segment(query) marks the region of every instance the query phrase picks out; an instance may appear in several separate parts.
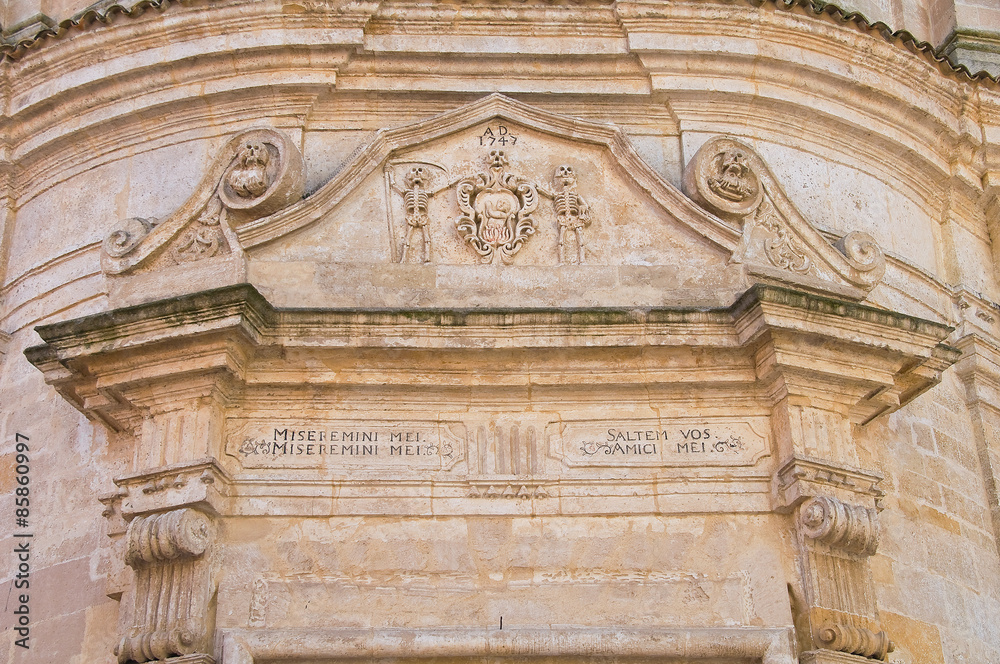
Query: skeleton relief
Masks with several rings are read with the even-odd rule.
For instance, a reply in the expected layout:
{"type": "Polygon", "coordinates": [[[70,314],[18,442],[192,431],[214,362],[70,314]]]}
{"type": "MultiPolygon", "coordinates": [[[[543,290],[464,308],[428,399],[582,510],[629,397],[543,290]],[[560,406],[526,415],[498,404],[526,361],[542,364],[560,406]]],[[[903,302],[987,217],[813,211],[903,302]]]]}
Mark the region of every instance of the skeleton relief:
{"type": "Polygon", "coordinates": [[[589,206],[577,192],[577,179],[572,167],[567,165],[560,165],[556,170],[554,178],[556,189],[553,200],[558,222],[558,246],[560,263],[572,263],[583,264],[585,256],[585,242],[583,229],[591,223],[589,206]],[[575,242],[576,249],[575,253],[566,245],[575,242]],[[571,235],[573,240],[566,240],[571,235]]]}
{"type": "Polygon", "coordinates": [[[406,175],[404,181],[405,189],[403,193],[406,226],[404,242],[401,257],[401,262],[406,262],[414,233],[419,231],[421,240],[421,255],[423,263],[430,263],[431,240],[428,228],[429,218],[427,212],[428,194],[425,188],[427,181],[427,174],[422,166],[414,166],[406,175]]]}

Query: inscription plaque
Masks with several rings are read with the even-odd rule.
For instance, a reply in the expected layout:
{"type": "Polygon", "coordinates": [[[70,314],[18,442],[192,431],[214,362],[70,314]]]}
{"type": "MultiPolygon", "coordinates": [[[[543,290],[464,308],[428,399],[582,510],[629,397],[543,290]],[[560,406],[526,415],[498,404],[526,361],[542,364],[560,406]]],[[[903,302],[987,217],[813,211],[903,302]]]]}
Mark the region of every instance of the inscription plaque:
{"type": "Polygon", "coordinates": [[[708,420],[678,419],[674,420],[597,420],[581,422],[568,422],[561,424],[554,445],[555,451],[567,465],[574,467],[599,466],[735,466],[752,465],[768,451],[765,421],[712,419],[708,420]]]}
{"type": "Polygon", "coordinates": [[[227,453],[238,458],[243,468],[380,468],[397,467],[401,469],[447,470],[464,457],[464,426],[453,422],[341,420],[300,422],[265,420],[249,420],[232,426],[227,445],[227,453]]]}

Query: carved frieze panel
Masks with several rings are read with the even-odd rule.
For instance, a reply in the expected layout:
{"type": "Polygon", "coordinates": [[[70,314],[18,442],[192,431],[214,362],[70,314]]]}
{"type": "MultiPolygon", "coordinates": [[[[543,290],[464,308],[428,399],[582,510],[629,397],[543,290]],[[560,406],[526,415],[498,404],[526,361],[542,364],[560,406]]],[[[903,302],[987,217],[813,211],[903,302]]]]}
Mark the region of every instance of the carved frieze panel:
{"type": "Polygon", "coordinates": [[[237,460],[242,468],[290,468],[321,469],[335,474],[368,470],[381,474],[392,470],[412,472],[448,470],[466,458],[465,426],[460,422],[433,420],[398,420],[374,418],[353,420],[263,420],[231,420],[227,437],[226,453],[237,460]]]}
{"type": "MultiPolygon", "coordinates": [[[[551,189],[541,177],[536,181],[516,172],[524,163],[510,163],[515,154],[521,162],[535,155],[514,150],[518,138],[505,123],[488,123],[482,134],[475,129],[468,138],[478,139],[472,146],[497,146],[487,152],[483,149],[478,170],[470,170],[474,163],[458,162],[447,166],[421,158],[390,159],[384,166],[389,236],[394,239],[391,249],[392,261],[403,264],[418,263],[480,262],[487,264],[510,265],[531,237],[537,235],[546,248],[535,254],[529,262],[548,264],[584,264],[586,254],[585,230],[593,221],[590,208],[578,190],[578,179],[573,165],[561,164],[553,168],[551,189]],[[456,237],[465,243],[464,251],[454,251],[456,237]],[[451,249],[434,250],[437,244],[451,249]],[[500,137],[492,143],[483,139],[500,137]]],[[[519,130],[522,146],[539,136],[519,130]]],[[[546,166],[528,162],[536,171],[546,166]]]]}
{"type": "Polygon", "coordinates": [[[672,420],[630,420],[622,418],[614,420],[570,421],[561,423],[553,434],[553,453],[570,467],[672,467],[753,466],[761,457],[770,453],[769,437],[765,434],[767,423],[761,420],[743,421],[715,417],[672,420]]]}

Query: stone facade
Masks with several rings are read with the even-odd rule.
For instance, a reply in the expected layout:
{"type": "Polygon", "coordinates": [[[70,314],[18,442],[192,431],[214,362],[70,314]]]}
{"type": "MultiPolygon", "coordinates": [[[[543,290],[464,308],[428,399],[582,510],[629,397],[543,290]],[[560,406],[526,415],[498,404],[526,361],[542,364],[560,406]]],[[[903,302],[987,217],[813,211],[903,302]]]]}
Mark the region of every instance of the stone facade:
{"type": "MultiPolygon", "coordinates": [[[[259,2],[100,5],[46,36],[9,37],[3,69],[0,348],[2,503],[8,597],[1,661],[51,663],[324,664],[347,659],[524,662],[593,660],[787,664],[1000,662],[1000,280],[1000,85],[987,73],[975,77],[909,36],[877,29],[833,6],[674,0],[642,2],[259,2]]],[[[877,10],[966,63],[972,1],[955,2],[949,31],[902,2],[877,10]]],[[[80,8],[10,3],[10,16],[69,15],[80,8]]],[[[1000,18],[975,34],[985,44],[1000,18]]]]}

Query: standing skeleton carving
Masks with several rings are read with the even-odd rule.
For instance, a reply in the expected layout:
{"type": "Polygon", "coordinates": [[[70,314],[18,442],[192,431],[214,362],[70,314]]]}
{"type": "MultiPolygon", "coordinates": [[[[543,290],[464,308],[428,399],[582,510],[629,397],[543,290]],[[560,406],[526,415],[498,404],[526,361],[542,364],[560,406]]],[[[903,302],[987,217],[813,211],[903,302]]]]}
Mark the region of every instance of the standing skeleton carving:
{"type": "Polygon", "coordinates": [[[422,247],[421,258],[424,263],[430,263],[431,241],[428,228],[429,218],[427,211],[428,201],[428,193],[425,187],[427,178],[424,169],[419,166],[414,166],[403,179],[405,187],[403,194],[405,217],[407,228],[401,255],[401,262],[406,262],[414,232],[419,229],[422,241],[422,247]]]}
{"type": "Polygon", "coordinates": [[[558,235],[559,259],[561,263],[574,262],[581,265],[585,258],[585,241],[583,233],[583,229],[591,223],[590,208],[577,191],[577,179],[572,167],[567,165],[561,165],[556,170],[554,178],[557,190],[553,197],[553,201],[559,226],[558,235]],[[567,260],[567,236],[570,232],[574,235],[576,244],[576,260],[567,260]]]}

